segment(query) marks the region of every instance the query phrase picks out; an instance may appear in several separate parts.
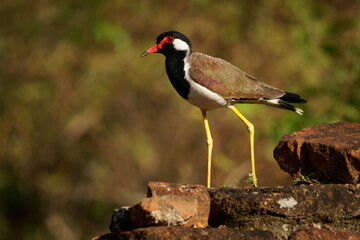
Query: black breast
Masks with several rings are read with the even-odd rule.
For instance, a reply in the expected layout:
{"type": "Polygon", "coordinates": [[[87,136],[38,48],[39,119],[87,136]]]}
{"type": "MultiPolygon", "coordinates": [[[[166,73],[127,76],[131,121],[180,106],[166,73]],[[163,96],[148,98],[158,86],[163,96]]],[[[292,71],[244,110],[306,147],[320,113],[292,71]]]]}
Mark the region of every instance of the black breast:
{"type": "Polygon", "coordinates": [[[190,91],[190,86],[189,82],[185,79],[184,62],[185,54],[183,57],[179,56],[168,56],[166,59],[165,63],[166,67],[166,71],[170,81],[175,89],[182,98],[187,99],[188,99],[188,95],[190,91]]]}

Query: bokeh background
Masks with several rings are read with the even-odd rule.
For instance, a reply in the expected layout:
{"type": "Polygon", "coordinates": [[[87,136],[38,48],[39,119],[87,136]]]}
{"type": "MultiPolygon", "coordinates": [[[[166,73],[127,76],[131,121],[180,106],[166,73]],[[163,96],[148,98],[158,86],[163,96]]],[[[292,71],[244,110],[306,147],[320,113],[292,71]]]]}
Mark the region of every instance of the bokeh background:
{"type": "MultiPolygon", "coordinates": [[[[1,0],[0,12],[0,239],[87,239],[106,232],[115,207],[130,205],[145,197],[147,182],[152,181],[205,184],[207,151],[205,134],[200,111],[183,100],[173,89],[165,73],[163,56],[156,53],[140,60],[139,55],[154,44],[157,35],[168,30],[180,30],[192,40],[194,50],[226,59],[247,72],[274,86],[300,94],[309,103],[301,107],[306,113],[301,117],[291,112],[258,105],[238,105],[238,109],[255,125],[255,151],[259,186],[293,184],[292,180],[280,170],[273,158],[272,152],[281,136],[297,130],[319,124],[343,121],[359,122],[360,82],[360,22],[359,1],[302,0],[298,1],[263,0],[255,1],[225,1],[205,0],[183,1],[101,1],[1,0]]],[[[229,110],[223,109],[208,113],[214,141],[213,186],[228,185],[242,185],[250,170],[248,133],[244,124],[229,110]]]]}

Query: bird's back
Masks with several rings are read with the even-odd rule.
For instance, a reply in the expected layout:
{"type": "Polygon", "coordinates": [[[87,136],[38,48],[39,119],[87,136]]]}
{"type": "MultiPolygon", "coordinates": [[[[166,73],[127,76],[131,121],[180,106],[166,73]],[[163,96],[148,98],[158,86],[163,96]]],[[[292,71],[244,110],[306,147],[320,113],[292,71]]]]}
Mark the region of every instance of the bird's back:
{"type": "Polygon", "coordinates": [[[194,81],[212,91],[227,99],[247,99],[270,98],[268,99],[277,98],[283,96],[285,92],[269,85],[255,78],[228,62],[220,58],[213,57],[202,53],[193,52],[186,60],[191,67],[189,71],[189,75],[194,81]]]}

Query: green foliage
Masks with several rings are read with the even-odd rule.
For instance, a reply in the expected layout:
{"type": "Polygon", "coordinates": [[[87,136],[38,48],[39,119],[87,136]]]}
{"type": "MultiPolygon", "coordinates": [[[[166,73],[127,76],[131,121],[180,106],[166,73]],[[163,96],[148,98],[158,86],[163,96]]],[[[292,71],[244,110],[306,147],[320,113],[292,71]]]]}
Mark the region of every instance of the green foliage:
{"type": "MultiPolygon", "coordinates": [[[[145,187],[148,180],[193,183],[205,183],[206,171],[206,142],[200,111],[183,101],[172,88],[165,73],[163,56],[155,55],[145,59],[139,59],[139,54],[154,44],[156,36],[163,31],[174,29],[185,33],[192,41],[195,50],[226,59],[261,80],[285,90],[298,93],[307,100],[304,116],[264,106],[239,105],[238,109],[255,125],[255,151],[259,184],[285,184],[289,178],[281,177],[280,170],[272,161],[272,150],[282,135],[311,125],[341,121],[359,122],[360,80],[360,26],[359,2],[355,1],[216,1],[212,0],[178,1],[25,1],[2,0],[0,9],[0,239],[88,239],[107,230],[114,206],[130,205],[144,197],[145,187]]],[[[225,179],[246,179],[250,154],[247,129],[230,111],[220,110],[208,113],[214,141],[213,186],[217,185],[225,179]]]]}
{"type": "Polygon", "coordinates": [[[310,175],[305,176],[300,173],[299,174],[299,179],[294,180],[295,182],[300,183],[315,184],[320,184],[320,182],[316,179],[311,178],[312,175],[314,175],[314,173],[308,174],[310,175]]]}
{"type": "Polygon", "coordinates": [[[242,181],[240,181],[235,179],[233,180],[237,183],[236,184],[235,186],[245,188],[249,188],[254,187],[254,175],[251,173],[249,173],[246,179],[242,181]]]}

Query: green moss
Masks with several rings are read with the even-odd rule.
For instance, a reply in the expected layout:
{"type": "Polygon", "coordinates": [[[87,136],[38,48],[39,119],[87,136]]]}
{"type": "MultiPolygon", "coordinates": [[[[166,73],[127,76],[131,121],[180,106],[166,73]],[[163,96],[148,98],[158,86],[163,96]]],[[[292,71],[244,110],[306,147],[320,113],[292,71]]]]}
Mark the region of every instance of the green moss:
{"type": "Polygon", "coordinates": [[[228,218],[225,222],[225,225],[231,228],[237,229],[241,229],[246,226],[247,217],[244,216],[240,214],[235,210],[231,210],[230,214],[228,218]]]}

